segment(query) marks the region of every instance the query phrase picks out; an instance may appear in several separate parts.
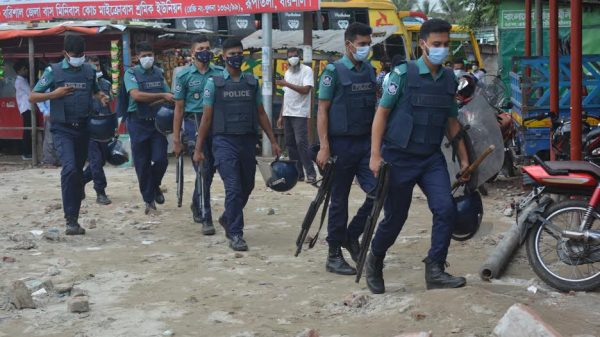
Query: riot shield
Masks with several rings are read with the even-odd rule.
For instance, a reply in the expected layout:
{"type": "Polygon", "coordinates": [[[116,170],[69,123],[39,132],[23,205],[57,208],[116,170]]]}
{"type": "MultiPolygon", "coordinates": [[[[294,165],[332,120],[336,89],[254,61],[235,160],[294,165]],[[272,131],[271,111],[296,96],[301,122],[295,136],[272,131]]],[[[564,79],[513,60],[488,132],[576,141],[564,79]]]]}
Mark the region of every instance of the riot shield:
{"type": "MultiPolygon", "coordinates": [[[[471,101],[459,109],[459,121],[466,130],[467,136],[465,140],[469,154],[470,163],[480,156],[490,145],[494,145],[495,149],[478,168],[476,172],[472,176],[469,187],[473,189],[482,185],[501,170],[504,158],[504,148],[502,134],[496,116],[496,111],[488,102],[483,94],[483,88],[477,88],[471,101]]],[[[457,157],[454,162],[452,157],[453,151],[452,147],[446,138],[441,146],[446,159],[452,184],[457,180],[456,176],[460,170],[460,163],[457,157]]]]}

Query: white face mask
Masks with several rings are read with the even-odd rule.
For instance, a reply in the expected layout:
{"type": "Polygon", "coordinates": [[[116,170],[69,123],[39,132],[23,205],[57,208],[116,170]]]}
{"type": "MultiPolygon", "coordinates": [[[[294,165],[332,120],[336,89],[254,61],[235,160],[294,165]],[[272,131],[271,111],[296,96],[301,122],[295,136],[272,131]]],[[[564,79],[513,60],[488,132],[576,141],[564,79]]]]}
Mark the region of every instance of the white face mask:
{"type": "Polygon", "coordinates": [[[148,56],[140,58],[140,64],[142,68],[147,70],[151,68],[152,68],[154,61],[154,57],[152,56],[148,56]]]}
{"type": "Polygon", "coordinates": [[[73,57],[67,54],[69,57],[68,62],[71,66],[76,67],[81,67],[85,62],[85,55],[84,55],[80,57],[73,57]]]}
{"type": "Polygon", "coordinates": [[[96,73],[96,77],[99,78],[101,78],[103,74],[101,71],[97,71],[96,73]]]}
{"type": "Polygon", "coordinates": [[[299,57],[295,56],[294,57],[290,57],[288,60],[289,64],[292,66],[296,66],[299,62],[299,57]]]}

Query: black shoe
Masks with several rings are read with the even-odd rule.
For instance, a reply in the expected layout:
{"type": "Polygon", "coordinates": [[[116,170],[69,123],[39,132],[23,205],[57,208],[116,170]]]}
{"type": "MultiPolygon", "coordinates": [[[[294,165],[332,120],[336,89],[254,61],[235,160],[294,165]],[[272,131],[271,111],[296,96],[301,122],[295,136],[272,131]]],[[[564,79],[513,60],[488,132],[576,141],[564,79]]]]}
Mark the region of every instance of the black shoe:
{"type": "Polygon", "coordinates": [[[143,212],[147,215],[153,212],[157,211],[157,210],[156,206],[154,202],[150,202],[152,203],[146,203],[145,212],[143,212]]]}
{"type": "Polygon", "coordinates": [[[78,222],[78,217],[67,217],[66,227],[65,234],[68,235],[84,235],[86,231],[85,230],[85,229],[80,226],[78,222]]]}
{"type": "Polygon", "coordinates": [[[86,197],[85,188],[85,184],[82,188],[81,193],[81,200],[84,200],[86,197]]]}
{"type": "Polygon", "coordinates": [[[457,288],[465,286],[467,280],[463,277],[455,277],[445,272],[445,262],[435,262],[427,258],[423,261],[426,265],[425,276],[427,289],[457,288]]]}
{"type": "Polygon", "coordinates": [[[191,208],[192,213],[194,222],[197,223],[203,223],[202,218],[200,212],[196,206],[194,205],[196,204],[191,204],[190,208],[191,208]]]}
{"type": "Polygon", "coordinates": [[[112,203],[112,202],[107,196],[105,193],[99,193],[97,194],[96,203],[97,203],[101,205],[108,205],[112,203]]]}
{"type": "Polygon", "coordinates": [[[212,221],[204,221],[206,222],[202,222],[202,234],[207,236],[214,235],[216,231],[214,225],[212,221]]]}
{"type": "Polygon", "coordinates": [[[229,247],[233,249],[235,251],[247,251],[248,249],[247,243],[245,241],[241,235],[232,235],[229,242],[229,247]]]}
{"type": "Polygon", "coordinates": [[[304,182],[305,181],[305,177],[303,175],[302,177],[298,177],[298,182],[304,182]]]}
{"type": "Polygon", "coordinates": [[[314,184],[316,181],[316,177],[309,177],[306,179],[306,183],[310,184],[314,184]]]}
{"type": "Polygon", "coordinates": [[[342,253],[340,246],[336,246],[330,245],[329,248],[329,252],[326,264],[326,271],[342,275],[356,275],[356,269],[349,265],[345,260],[342,253]]]}
{"type": "Polygon", "coordinates": [[[165,198],[159,186],[156,191],[155,194],[155,202],[159,204],[164,204],[165,200],[165,198]]]}
{"type": "Polygon", "coordinates": [[[366,280],[366,284],[370,291],[374,294],[381,294],[385,292],[385,286],[383,276],[383,263],[385,256],[381,257],[374,256],[370,251],[367,256],[365,264],[366,280]]]}
{"type": "Polygon", "coordinates": [[[360,244],[358,240],[359,239],[352,239],[348,238],[342,245],[342,247],[346,249],[350,254],[351,255],[351,259],[356,263],[358,263],[358,261],[360,253],[360,244]]]}

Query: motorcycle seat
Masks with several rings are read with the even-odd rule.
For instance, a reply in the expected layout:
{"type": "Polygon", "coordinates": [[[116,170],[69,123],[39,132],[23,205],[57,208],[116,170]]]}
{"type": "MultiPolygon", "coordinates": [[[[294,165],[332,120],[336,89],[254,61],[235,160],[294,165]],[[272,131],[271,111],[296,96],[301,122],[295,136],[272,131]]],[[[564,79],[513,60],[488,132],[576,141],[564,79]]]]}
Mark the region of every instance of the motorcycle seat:
{"type": "Polygon", "coordinates": [[[600,167],[594,164],[587,161],[546,161],[545,163],[550,169],[555,170],[567,170],[568,172],[579,173],[588,173],[600,178],[600,167]]]}
{"type": "Polygon", "coordinates": [[[587,142],[591,140],[600,136],[600,128],[596,128],[591,131],[585,136],[585,142],[587,142]]]}

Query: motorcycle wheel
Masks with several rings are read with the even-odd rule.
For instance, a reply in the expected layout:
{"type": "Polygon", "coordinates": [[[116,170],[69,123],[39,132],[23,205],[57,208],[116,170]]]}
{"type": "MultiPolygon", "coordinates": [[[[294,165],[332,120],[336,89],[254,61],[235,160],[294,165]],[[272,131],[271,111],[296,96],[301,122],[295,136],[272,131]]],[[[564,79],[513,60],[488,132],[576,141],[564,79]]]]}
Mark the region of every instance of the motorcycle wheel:
{"type": "MultiPolygon", "coordinates": [[[[538,221],[530,231],[527,240],[527,254],[530,265],[539,278],[551,286],[561,291],[590,291],[600,287],[600,261],[589,260],[590,251],[596,255],[600,252],[600,244],[595,245],[572,240],[558,236],[549,230],[544,223],[538,221]]],[[[552,206],[544,213],[543,218],[562,229],[578,230],[587,208],[587,201],[565,200],[552,206]]],[[[591,229],[596,230],[600,227],[600,214],[596,210],[592,214],[593,220],[591,229]]]]}

